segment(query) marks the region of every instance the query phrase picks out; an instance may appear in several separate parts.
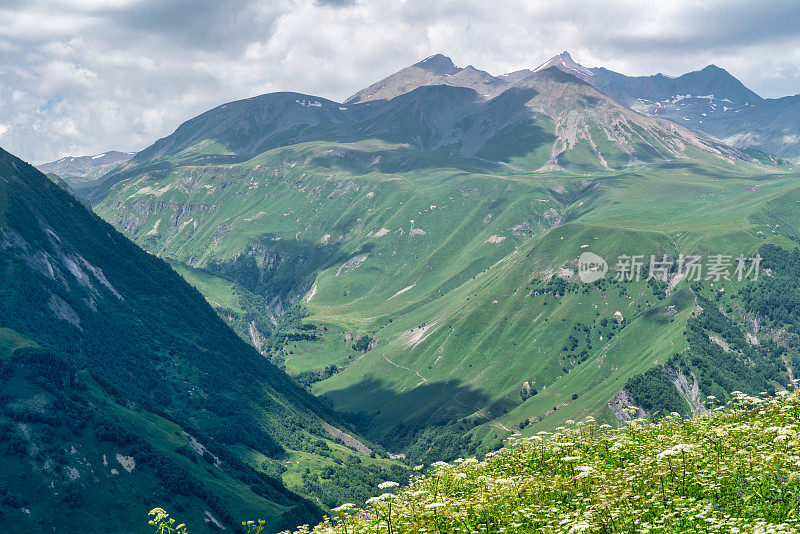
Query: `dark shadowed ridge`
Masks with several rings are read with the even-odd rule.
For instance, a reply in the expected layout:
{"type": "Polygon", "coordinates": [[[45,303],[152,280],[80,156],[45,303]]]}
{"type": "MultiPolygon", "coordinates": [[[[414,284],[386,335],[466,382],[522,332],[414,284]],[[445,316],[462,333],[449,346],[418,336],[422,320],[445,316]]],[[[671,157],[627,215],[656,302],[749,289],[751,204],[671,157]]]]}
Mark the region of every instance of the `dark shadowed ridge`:
{"type": "Polygon", "coordinates": [[[103,530],[108,523],[124,524],[132,532],[145,532],[145,513],[152,507],[180,501],[192,531],[205,532],[204,509],[230,529],[242,518],[269,516],[272,528],[285,528],[320,517],[319,508],[285,488],[280,480],[241,461],[253,453],[270,466],[284,455],[284,444],[305,435],[317,440],[328,436],[319,419],[338,424],[332,413],[233,333],[209,306],[202,295],[161,260],[143,251],[30,165],[0,150],[0,273],[0,394],[6,407],[19,406],[0,415],[0,436],[16,445],[0,449],[0,487],[14,488],[9,502],[30,503],[31,514],[0,513],[0,529],[4,532],[39,531],[52,525],[67,531],[103,530]],[[44,452],[42,457],[26,454],[29,446],[44,452]],[[34,412],[26,408],[29,397],[37,399],[34,412]],[[26,421],[26,431],[18,432],[15,421],[26,421]],[[58,450],[74,451],[58,461],[58,450]],[[47,458],[55,471],[40,466],[47,458]],[[59,475],[69,466],[70,477],[59,475]]]}

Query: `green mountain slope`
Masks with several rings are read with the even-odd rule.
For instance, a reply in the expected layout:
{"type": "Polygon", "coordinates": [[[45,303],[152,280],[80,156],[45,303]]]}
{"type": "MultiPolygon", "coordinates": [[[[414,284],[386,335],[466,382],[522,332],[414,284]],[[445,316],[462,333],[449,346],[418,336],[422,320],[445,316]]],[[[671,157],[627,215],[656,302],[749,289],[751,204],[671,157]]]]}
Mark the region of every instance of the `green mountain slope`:
{"type": "MultiPolygon", "coordinates": [[[[154,154],[152,161],[132,161],[124,173],[111,176],[96,198],[95,210],[141,246],[173,263],[242,337],[348,416],[361,432],[393,452],[416,458],[451,457],[490,448],[520,425],[531,432],[557,427],[565,419],[589,416],[612,422],[633,404],[643,411],[692,411],[706,394],[734,389],[755,392],[785,384],[795,363],[765,338],[756,348],[737,344],[748,336],[776,335],[780,328],[756,331],[754,312],[746,307],[734,283],[723,294],[707,283],[695,285],[672,274],[668,283],[647,282],[582,284],[577,277],[577,258],[584,250],[603,255],[613,267],[617,255],[754,254],[764,242],[791,245],[799,232],[790,216],[797,175],[791,167],[775,167],[668,122],[635,114],[573,77],[550,67],[527,77],[489,101],[464,87],[424,86],[387,101],[345,106],[322,101],[312,110],[280,93],[230,105],[254,107],[250,120],[265,124],[263,130],[247,130],[256,138],[271,136],[294,108],[304,125],[282,140],[250,145],[220,126],[205,136],[199,117],[141,154],[154,154]],[[288,102],[272,122],[261,113],[277,100],[288,102]],[[723,305],[722,319],[705,302],[723,305]],[[711,372],[722,364],[730,373],[711,372]],[[175,145],[172,153],[155,149],[175,145]]],[[[229,120],[223,107],[213,110],[215,126],[229,120]]]]}
{"type": "Polygon", "coordinates": [[[110,522],[136,526],[149,509],[165,500],[186,511],[186,520],[198,531],[237,527],[239,518],[263,516],[274,529],[305,523],[345,498],[359,496],[387,475],[402,479],[402,471],[341,444],[335,416],[232,333],[196,291],[162,261],[142,251],[37,170],[6,152],[0,152],[0,405],[0,530],[6,532],[65,530],[77,532],[105,528],[110,522]],[[302,479],[302,470],[311,465],[329,469],[340,463],[353,478],[346,485],[333,479],[302,479]]]}
{"type": "MultiPolygon", "coordinates": [[[[724,396],[720,390],[762,391],[774,380],[785,385],[796,363],[796,352],[784,363],[783,348],[760,346],[765,352],[755,354],[713,353],[727,367],[740,357],[763,362],[758,375],[738,368],[733,377],[705,376],[690,365],[679,369],[674,354],[704,359],[696,364],[705,370],[709,338],[686,338],[687,325],[694,325],[713,336],[731,320],[741,329],[737,341],[755,333],[770,339],[774,329],[753,327],[755,312],[743,308],[732,285],[722,298],[708,283],[697,289],[672,277],[675,288],[668,291],[644,282],[587,286],[576,280],[576,258],[586,249],[611,259],[620,254],[675,254],[684,251],[709,254],[728,249],[733,254],[754,254],[759,243],[772,238],[777,221],[772,203],[778,198],[798,198],[793,178],[711,182],[706,178],[670,171],[601,178],[574,198],[566,224],[538,231],[530,240],[512,233],[519,223],[471,241],[456,238],[465,256],[493,245],[502,236],[518,245],[453,289],[440,286],[427,291],[421,280],[431,280],[442,266],[424,258],[432,273],[421,270],[400,281],[380,299],[377,280],[361,284],[375,289],[355,294],[348,305],[337,301],[345,282],[329,271],[318,278],[315,296],[308,304],[314,319],[334,323],[350,316],[377,340],[377,346],[316,388],[341,409],[361,414],[362,428],[378,440],[420,452],[413,444],[431,424],[447,425],[458,419],[460,425],[437,430],[441,446],[441,434],[462,436],[468,429],[478,441],[493,442],[524,424],[533,432],[553,428],[566,420],[590,415],[609,422],[617,417],[612,401],[634,378],[656,365],[668,366],[676,376],[685,374],[690,396],[694,381],[702,394],[724,396]],[[727,308],[740,309],[714,327],[696,324],[702,298],[721,298],[727,308]],[[753,196],[752,183],[764,188],[753,196]],[[411,287],[395,298],[391,292],[411,287]]],[[[481,228],[494,198],[490,198],[464,224],[471,229],[481,228]]],[[[452,255],[452,266],[466,266],[465,258],[452,255]]],[[[415,223],[426,229],[426,217],[417,215],[415,223]]],[[[513,198],[526,198],[515,183],[513,198]]],[[[657,402],[648,410],[664,409],[665,403],[657,402]]],[[[360,269],[373,267],[368,258],[360,269]]],[[[784,230],[796,237],[796,228],[784,230]]],[[[427,440],[423,451],[431,451],[427,440]]]]}

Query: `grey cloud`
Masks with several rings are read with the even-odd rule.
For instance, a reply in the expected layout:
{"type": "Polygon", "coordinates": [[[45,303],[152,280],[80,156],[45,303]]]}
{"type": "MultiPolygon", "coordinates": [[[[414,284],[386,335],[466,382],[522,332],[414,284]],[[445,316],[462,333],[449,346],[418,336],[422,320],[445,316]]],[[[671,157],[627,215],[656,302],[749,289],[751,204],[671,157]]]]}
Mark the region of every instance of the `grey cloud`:
{"type": "Polygon", "coordinates": [[[316,0],[316,5],[326,6],[341,7],[345,7],[355,5],[355,0],[316,0]]]}
{"type": "Polygon", "coordinates": [[[270,34],[276,17],[274,13],[260,11],[257,4],[249,0],[170,0],[166,1],[148,0],[148,1],[117,9],[107,9],[98,13],[102,17],[116,30],[132,32],[134,36],[159,37],[166,41],[179,46],[220,51],[238,51],[255,36],[266,36],[270,34]]]}
{"type": "Polygon", "coordinates": [[[653,36],[645,35],[618,35],[605,40],[606,44],[621,52],[645,54],[688,53],[710,50],[723,51],[732,47],[736,48],[756,46],[763,43],[797,42],[800,23],[800,3],[793,2],[775,11],[765,10],[755,2],[722,12],[710,11],[698,5],[696,11],[688,11],[686,15],[687,21],[677,33],[653,36]]]}

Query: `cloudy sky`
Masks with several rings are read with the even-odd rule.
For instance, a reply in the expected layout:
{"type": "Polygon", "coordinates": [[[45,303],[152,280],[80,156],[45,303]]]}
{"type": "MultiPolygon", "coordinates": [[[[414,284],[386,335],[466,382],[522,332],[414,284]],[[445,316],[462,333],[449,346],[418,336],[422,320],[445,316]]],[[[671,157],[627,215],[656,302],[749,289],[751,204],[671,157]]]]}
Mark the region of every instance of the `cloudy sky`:
{"type": "Polygon", "coordinates": [[[273,91],[290,90],[341,100],[370,83],[436,52],[447,54],[460,66],[470,64],[494,74],[538,65],[564,49],[585,66],[604,66],[628,74],[680,74],[712,63],[725,68],[762,96],[777,97],[800,93],[800,3],[795,0],[674,0],[664,1],[606,0],[491,0],[0,0],[0,146],[36,164],[68,155],[93,154],[113,149],[133,152],[172,132],[181,122],[220,103],[273,91]]]}

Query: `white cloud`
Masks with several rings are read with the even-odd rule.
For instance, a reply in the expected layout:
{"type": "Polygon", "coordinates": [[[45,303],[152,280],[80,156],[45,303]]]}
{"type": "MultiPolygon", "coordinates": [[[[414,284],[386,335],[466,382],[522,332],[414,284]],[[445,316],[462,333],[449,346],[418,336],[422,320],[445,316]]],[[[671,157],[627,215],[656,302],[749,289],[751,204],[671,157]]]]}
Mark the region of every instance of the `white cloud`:
{"type": "Polygon", "coordinates": [[[0,6],[0,101],[14,103],[0,108],[0,123],[7,125],[2,141],[5,148],[37,163],[69,154],[94,154],[111,149],[135,151],[172,132],[180,122],[223,102],[278,90],[290,90],[341,100],[365,86],[432,53],[446,53],[459,65],[471,64],[495,74],[533,66],[566,49],[580,62],[636,75],[660,72],[678,74],[714,63],[725,68],[757,92],[770,97],[800,92],[800,4],[789,0],[754,3],[742,0],[680,1],[645,3],[631,0],[539,2],[520,0],[406,0],[402,3],[391,0],[225,0],[74,0],[57,2],[17,0],[0,6]]]}

